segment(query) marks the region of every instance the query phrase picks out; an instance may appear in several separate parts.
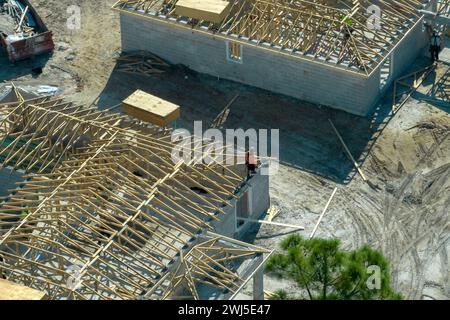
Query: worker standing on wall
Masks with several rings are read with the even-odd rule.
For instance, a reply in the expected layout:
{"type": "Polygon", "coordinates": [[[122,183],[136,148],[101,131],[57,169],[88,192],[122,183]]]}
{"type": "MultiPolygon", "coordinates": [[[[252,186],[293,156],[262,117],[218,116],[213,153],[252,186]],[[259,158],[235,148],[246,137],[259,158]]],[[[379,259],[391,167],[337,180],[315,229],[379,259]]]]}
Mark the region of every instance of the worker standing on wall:
{"type": "Polygon", "coordinates": [[[254,174],[256,171],[257,163],[256,158],[253,147],[248,151],[246,152],[245,157],[245,162],[247,169],[247,176],[250,176],[250,174],[254,174]]]}
{"type": "Polygon", "coordinates": [[[439,53],[441,49],[441,39],[437,31],[435,30],[434,29],[431,37],[430,50],[432,61],[434,63],[439,61],[439,53]]]}

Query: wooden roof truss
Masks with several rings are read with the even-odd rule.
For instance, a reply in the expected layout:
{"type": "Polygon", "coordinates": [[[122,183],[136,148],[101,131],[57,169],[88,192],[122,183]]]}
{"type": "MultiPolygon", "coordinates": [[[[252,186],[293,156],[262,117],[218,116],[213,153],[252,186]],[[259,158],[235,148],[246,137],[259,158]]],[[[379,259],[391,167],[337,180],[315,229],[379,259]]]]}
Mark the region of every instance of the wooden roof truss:
{"type": "Polygon", "coordinates": [[[290,53],[296,56],[304,56],[367,74],[371,73],[403,36],[421,17],[417,11],[426,1],[422,0],[378,1],[350,0],[231,0],[231,9],[227,17],[219,24],[206,21],[197,21],[191,18],[178,16],[174,13],[177,0],[120,0],[114,5],[114,9],[129,11],[144,14],[149,17],[166,19],[170,22],[181,24],[189,24],[193,28],[201,30],[206,29],[213,33],[227,37],[231,40],[238,40],[248,44],[264,45],[264,48],[290,53]],[[376,4],[381,10],[379,29],[373,29],[367,21],[372,21],[373,13],[369,8],[376,4]]]}
{"type": "Polygon", "coordinates": [[[22,169],[28,172],[25,182],[19,184],[3,202],[0,207],[0,273],[12,281],[47,292],[49,297],[55,299],[137,299],[152,291],[151,298],[168,298],[181,283],[189,287],[194,298],[198,298],[199,281],[208,281],[222,291],[229,289],[229,281],[240,282],[239,276],[232,277],[228,261],[245,257],[249,258],[266,251],[249,245],[217,253],[218,242],[229,241],[224,237],[216,236],[210,241],[192,248],[198,241],[200,234],[212,229],[211,221],[219,220],[243,183],[245,175],[243,166],[231,166],[173,163],[171,159],[170,131],[155,128],[124,115],[75,105],[60,98],[41,97],[25,100],[16,88],[17,101],[0,105],[0,154],[3,168],[22,169]],[[201,261],[201,265],[186,268],[193,278],[179,282],[180,268],[171,272],[169,266],[184,255],[183,265],[201,261]],[[222,264],[222,272],[214,272],[222,264]],[[74,279],[74,269],[79,273],[74,279]]]}
{"type": "Polygon", "coordinates": [[[450,0],[438,0],[438,8],[437,13],[446,17],[450,17],[450,0]]]}

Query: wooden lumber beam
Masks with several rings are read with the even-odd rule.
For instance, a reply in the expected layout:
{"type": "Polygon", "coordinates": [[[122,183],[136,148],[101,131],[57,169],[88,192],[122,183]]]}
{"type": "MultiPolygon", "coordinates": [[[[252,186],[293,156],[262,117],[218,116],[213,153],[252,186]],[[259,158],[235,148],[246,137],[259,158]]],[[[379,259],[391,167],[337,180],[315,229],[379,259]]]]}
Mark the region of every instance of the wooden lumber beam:
{"type": "Polygon", "coordinates": [[[328,119],[331,126],[332,126],[333,130],[341,143],[347,155],[352,162],[355,168],[363,180],[364,182],[368,182],[368,180],[365,176],[357,162],[355,160],[353,156],[347,146],[342,137],[336,128],[331,120],[332,119],[328,119]]]}

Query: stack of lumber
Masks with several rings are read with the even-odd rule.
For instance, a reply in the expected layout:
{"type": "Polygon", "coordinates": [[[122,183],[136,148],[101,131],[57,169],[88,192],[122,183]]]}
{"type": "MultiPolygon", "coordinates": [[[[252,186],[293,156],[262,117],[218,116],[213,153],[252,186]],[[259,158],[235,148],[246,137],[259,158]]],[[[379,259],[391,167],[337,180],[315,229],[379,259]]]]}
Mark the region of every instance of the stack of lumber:
{"type": "Polygon", "coordinates": [[[118,64],[117,71],[126,73],[143,75],[146,76],[163,73],[171,66],[158,57],[147,52],[135,52],[128,54],[122,56],[117,59],[118,64]]]}
{"type": "Polygon", "coordinates": [[[280,214],[280,209],[277,208],[273,206],[272,206],[268,209],[267,214],[267,221],[271,222],[274,218],[280,214]]]}
{"type": "Polygon", "coordinates": [[[176,4],[175,13],[180,16],[184,16],[202,21],[210,21],[216,23],[222,22],[230,10],[230,2],[222,0],[204,0],[200,1],[196,0],[179,0],[176,4]]]}

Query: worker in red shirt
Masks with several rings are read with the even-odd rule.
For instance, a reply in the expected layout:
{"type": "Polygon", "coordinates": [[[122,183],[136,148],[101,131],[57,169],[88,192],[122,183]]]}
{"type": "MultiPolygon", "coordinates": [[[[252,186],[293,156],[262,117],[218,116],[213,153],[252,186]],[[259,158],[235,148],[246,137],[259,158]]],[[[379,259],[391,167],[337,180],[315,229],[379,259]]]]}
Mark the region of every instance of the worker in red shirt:
{"type": "Polygon", "coordinates": [[[247,176],[251,176],[249,175],[252,174],[256,173],[257,162],[255,154],[253,147],[251,147],[249,151],[246,152],[245,157],[245,164],[247,168],[247,176]]]}

